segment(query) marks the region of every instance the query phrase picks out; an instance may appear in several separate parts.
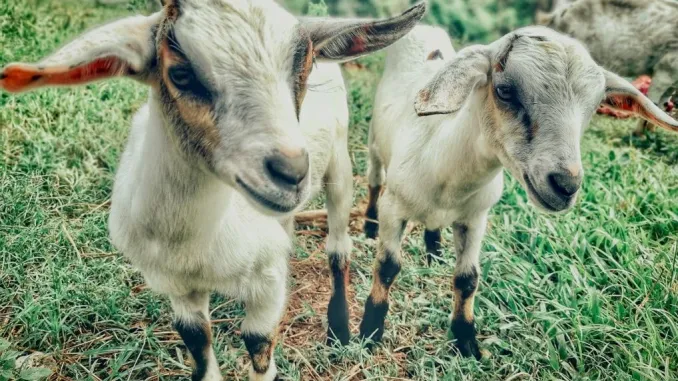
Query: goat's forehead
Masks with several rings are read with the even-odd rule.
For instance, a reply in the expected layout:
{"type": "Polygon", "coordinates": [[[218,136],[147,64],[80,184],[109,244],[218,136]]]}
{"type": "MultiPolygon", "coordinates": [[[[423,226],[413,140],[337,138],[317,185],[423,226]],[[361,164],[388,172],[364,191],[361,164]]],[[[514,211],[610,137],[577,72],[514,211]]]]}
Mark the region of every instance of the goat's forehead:
{"type": "Polygon", "coordinates": [[[182,50],[191,58],[216,63],[230,58],[251,59],[269,59],[276,56],[283,56],[282,52],[288,50],[296,41],[297,19],[272,2],[219,0],[212,1],[182,0],[180,12],[172,27],[182,50]]]}
{"type": "Polygon", "coordinates": [[[552,99],[557,99],[559,94],[580,95],[588,99],[588,97],[595,98],[602,87],[602,71],[582,46],[573,40],[549,33],[523,36],[513,40],[513,44],[506,62],[506,75],[518,82],[532,94],[539,94],[552,99]]]}

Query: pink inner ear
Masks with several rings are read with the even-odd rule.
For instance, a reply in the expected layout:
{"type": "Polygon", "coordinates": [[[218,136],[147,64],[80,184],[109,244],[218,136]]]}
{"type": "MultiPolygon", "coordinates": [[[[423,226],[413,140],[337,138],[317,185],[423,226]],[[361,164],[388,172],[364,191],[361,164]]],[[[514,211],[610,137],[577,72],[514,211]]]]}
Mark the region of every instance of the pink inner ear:
{"type": "Polygon", "coordinates": [[[37,65],[19,64],[13,64],[6,67],[0,75],[0,87],[8,91],[13,92],[23,91],[35,87],[57,85],[76,85],[122,74],[126,70],[127,65],[116,57],[102,57],[86,63],[69,67],[63,66],[48,66],[43,68],[37,65]]]}
{"type": "Polygon", "coordinates": [[[626,95],[612,95],[607,97],[603,103],[604,105],[608,105],[614,109],[625,111],[632,113],[638,113],[641,108],[637,101],[633,97],[626,95]]]}
{"type": "Polygon", "coordinates": [[[359,34],[353,37],[351,43],[352,41],[351,46],[348,52],[349,55],[357,55],[362,53],[365,52],[366,48],[366,44],[365,37],[359,34]]]}

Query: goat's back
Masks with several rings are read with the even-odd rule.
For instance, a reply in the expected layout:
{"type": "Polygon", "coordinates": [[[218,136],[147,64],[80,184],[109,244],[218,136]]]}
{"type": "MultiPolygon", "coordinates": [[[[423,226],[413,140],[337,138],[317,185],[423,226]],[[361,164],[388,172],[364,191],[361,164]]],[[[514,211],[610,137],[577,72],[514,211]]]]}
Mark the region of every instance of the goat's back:
{"type": "Polygon", "coordinates": [[[412,128],[413,124],[424,123],[417,116],[414,110],[414,101],[417,91],[422,88],[445,63],[455,55],[455,51],[447,34],[442,28],[420,25],[386,50],[385,70],[378,86],[373,107],[373,115],[370,128],[370,149],[377,153],[387,167],[394,147],[398,140],[409,139],[404,136],[410,134],[417,128],[412,128]],[[436,58],[428,59],[436,49],[440,53],[436,58]]]}
{"type": "Polygon", "coordinates": [[[440,28],[426,25],[418,25],[414,29],[401,39],[386,49],[386,58],[384,74],[385,76],[393,72],[398,73],[412,71],[417,69],[425,63],[430,54],[438,50],[443,59],[448,59],[454,56],[455,52],[450,39],[446,31],[440,28]]]}

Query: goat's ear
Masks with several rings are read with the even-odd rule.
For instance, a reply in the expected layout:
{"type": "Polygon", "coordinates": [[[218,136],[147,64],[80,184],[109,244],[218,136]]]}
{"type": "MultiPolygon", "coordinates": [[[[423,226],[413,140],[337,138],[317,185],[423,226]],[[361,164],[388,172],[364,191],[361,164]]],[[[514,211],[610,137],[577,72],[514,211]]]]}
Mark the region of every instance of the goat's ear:
{"type": "Polygon", "coordinates": [[[10,92],[20,92],[44,86],[69,85],[76,85],[116,76],[126,75],[141,81],[147,80],[156,55],[154,37],[161,14],[157,13],[150,16],[135,16],[116,21],[91,30],[67,44],[38,63],[12,63],[4,67],[0,73],[0,88],[10,92]]]}
{"type": "Polygon", "coordinates": [[[313,46],[315,57],[320,60],[343,61],[353,59],[377,51],[390,45],[408,33],[423,16],[426,10],[426,3],[419,3],[398,16],[382,20],[317,18],[300,18],[301,24],[309,33],[313,46]]]}
{"type": "Polygon", "coordinates": [[[460,110],[471,92],[478,86],[483,86],[487,83],[491,66],[488,52],[486,46],[474,46],[462,50],[440,69],[428,83],[418,92],[414,105],[417,115],[422,116],[441,114],[450,114],[460,110]]]}
{"type": "Polygon", "coordinates": [[[605,97],[602,104],[614,109],[626,112],[629,112],[650,122],[671,131],[678,132],[678,122],[663,111],[630,83],[617,75],[613,73],[603,69],[606,81],[605,86],[605,97]]]}

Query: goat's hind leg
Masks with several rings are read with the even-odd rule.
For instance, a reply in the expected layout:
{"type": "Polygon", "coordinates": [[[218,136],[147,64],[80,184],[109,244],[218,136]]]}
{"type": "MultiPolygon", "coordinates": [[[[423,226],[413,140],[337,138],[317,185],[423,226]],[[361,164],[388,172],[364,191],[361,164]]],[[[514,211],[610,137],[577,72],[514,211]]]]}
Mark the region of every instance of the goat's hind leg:
{"type": "Polygon", "coordinates": [[[327,315],[328,321],[328,330],[327,335],[329,345],[338,340],[342,345],[348,344],[350,337],[349,322],[350,314],[346,298],[349,281],[349,273],[350,255],[352,247],[352,242],[348,232],[348,228],[352,203],[352,169],[347,146],[339,148],[331,161],[327,172],[326,181],[328,220],[328,228],[329,232],[326,247],[331,274],[332,294],[329,302],[327,315]]]}
{"type": "Polygon", "coordinates": [[[424,238],[427,256],[427,264],[430,266],[434,261],[440,263],[442,258],[441,229],[432,229],[434,230],[425,229],[424,234],[424,238]]]}
{"type": "Polygon", "coordinates": [[[368,205],[366,209],[365,216],[364,232],[367,238],[377,238],[379,228],[378,221],[378,201],[383,185],[385,173],[382,162],[375,145],[372,129],[370,129],[368,146],[369,150],[368,181],[368,205]]]}
{"type": "Polygon", "coordinates": [[[192,356],[194,363],[194,368],[191,377],[192,381],[215,381],[222,380],[217,361],[211,345],[211,331],[209,315],[209,293],[205,292],[193,292],[183,296],[171,295],[170,298],[174,313],[174,325],[192,356]]]}

